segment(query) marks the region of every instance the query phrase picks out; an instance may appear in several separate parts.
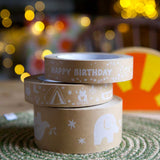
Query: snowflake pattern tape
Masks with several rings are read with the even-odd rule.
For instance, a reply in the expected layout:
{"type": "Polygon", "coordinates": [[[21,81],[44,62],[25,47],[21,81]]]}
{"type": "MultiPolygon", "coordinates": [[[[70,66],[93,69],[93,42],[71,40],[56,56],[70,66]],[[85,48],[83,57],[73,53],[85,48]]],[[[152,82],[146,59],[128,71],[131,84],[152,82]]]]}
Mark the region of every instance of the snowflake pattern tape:
{"type": "Polygon", "coordinates": [[[86,106],[95,105],[108,102],[109,101],[113,98],[113,88],[112,84],[89,85],[85,84],[68,84],[57,82],[50,80],[46,80],[43,75],[35,75],[37,76],[33,76],[26,78],[24,82],[25,96],[26,101],[39,106],[61,107],[79,107],[86,106]]]}
{"type": "Polygon", "coordinates": [[[99,53],[68,53],[62,54],[64,53],[59,53],[57,54],[49,55],[45,57],[45,77],[48,79],[52,79],[57,81],[61,81],[71,83],[83,83],[98,84],[111,83],[124,81],[131,80],[133,76],[133,58],[132,56],[124,55],[113,54],[99,53]]]}
{"type": "Polygon", "coordinates": [[[51,150],[49,151],[64,153],[92,153],[101,151],[105,151],[115,147],[119,146],[122,139],[122,124],[121,126],[122,120],[122,100],[118,97],[114,96],[112,100],[106,103],[94,106],[77,108],[58,108],[46,107],[34,106],[34,130],[35,142],[40,149],[51,150]]]}

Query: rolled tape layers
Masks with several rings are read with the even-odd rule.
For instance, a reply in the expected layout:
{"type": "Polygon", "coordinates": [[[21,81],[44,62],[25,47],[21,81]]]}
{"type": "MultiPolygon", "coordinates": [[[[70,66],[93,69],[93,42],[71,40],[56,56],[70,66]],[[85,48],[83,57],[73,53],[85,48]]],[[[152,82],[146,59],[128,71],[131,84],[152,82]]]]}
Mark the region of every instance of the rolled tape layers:
{"type": "Polygon", "coordinates": [[[59,53],[57,54],[49,55],[45,57],[45,76],[47,79],[51,79],[70,83],[89,83],[96,84],[111,83],[124,81],[131,80],[133,76],[133,58],[132,56],[124,55],[113,54],[99,53],[65,53],[59,53]]]}
{"type": "Polygon", "coordinates": [[[58,108],[44,107],[34,106],[35,113],[34,118],[34,123],[35,123],[34,127],[35,141],[38,147],[44,149],[56,152],[67,153],[92,153],[96,152],[105,151],[114,147],[116,147],[120,144],[122,136],[122,100],[118,97],[114,96],[114,98],[110,102],[94,106],[89,107],[75,108],[58,108]]]}
{"type": "Polygon", "coordinates": [[[83,84],[71,84],[59,82],[54,81],[45,79],[43,75],[34,75],[36,76],[32,76],[25,79],[24,84],[25,96],[25,100],[31,103],[39,106],[60,107],[75,107],[90,106],[108,102],[112,99],[113,95],[113,88],[112,84],[91,85],[83,84]]]}

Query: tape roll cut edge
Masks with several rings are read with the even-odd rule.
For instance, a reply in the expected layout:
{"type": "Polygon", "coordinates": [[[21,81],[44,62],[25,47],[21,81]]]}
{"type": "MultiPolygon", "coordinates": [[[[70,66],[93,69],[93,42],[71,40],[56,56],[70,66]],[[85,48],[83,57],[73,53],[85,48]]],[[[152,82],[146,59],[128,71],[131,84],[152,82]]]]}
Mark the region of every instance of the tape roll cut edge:
{"type": "Polygon", "coordinates": [[[112,83],[125,81],[130,80],[133,78],[133,57],[128,55],[113,54],[101,53],[95,53],[97,52],[92,53],[88,52],[84,53],[74,53],[70,52],[72,53],[59,53],[45,56],[45,76],[46,78],[65,82],[70,83],[80,83],[97,84],[112,83]]]}
{"type": "Polygon", "coordinates": [[[111,84],[101,84],[97,85],[83,84],[72,84],[59,82],[47,79],[44,78],[44,75],[37,75],[28,77],[24,80],[25,100],[32,104],[41,106],[60,107],[82,107],[95,105],[108,102],[113,98],[113,85],[111,84]]]}
{"type": "Polygon", "coordinates": [[[115,147],[118,147],[121,142],[122,138],[122,99],[116,96],[114,96],[112,100],[107,103],[89,107],[79,108],[56,108],[37,106],[35,104],[34,108],[35,114],[34,112],[35,125],[34,129],[35,141],[36,145],[41,149],[62,153],[80,153],[82,154],[99,152],[108,150],[115,147]],[[36,128],[41,126],[41,128],[36,128]]]}

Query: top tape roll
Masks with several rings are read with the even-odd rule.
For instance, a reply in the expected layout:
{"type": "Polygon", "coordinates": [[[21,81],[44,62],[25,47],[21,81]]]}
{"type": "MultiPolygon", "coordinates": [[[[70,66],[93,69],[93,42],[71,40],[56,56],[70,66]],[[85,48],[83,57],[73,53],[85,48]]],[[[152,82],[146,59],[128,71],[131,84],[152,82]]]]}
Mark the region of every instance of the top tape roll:
{"type": "Polygon", "coordinates": [[[45,59],[45,76],[47,79],[51,79],[59,81],[67,82],[72,83],[94,83],[92,84],[101,83],[111,83],[124,81],[131,80],[133,76],[133,58],[132,56],[124,55],[113,54],[99,53],[58,53],[60,54],[55,54],[46,56],[45,59]]]}

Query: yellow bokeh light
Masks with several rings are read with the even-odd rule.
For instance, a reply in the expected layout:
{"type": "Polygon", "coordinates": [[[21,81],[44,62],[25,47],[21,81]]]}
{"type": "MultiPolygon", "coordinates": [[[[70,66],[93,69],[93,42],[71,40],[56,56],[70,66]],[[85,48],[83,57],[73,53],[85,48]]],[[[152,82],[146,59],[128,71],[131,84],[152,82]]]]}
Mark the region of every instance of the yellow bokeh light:
{"type": "Polygon", "coordinates": [[[25,16],[24,14],[26,20],[28,21],[32,21],[33,20],[35,16],[34,11],[30,10],[26,10],[25,12],[25,16]]]}
{"type": "Polygon", "coordinates": [[[120,5],[124,8],[128,8],[131,4],[131,0],[120,0],[120,5]]]}
{"type": "Polygon", "coordinates": [[[34,25],[36,31],[41,32],[44,30],[45,26],[43,22],[39,21],[37,21],[34,25]]]}
{"type": "Polygon", "coordinates": [[[35,6],[36,10],[41,12],[42,11],[45,9],[45,6],[44,2],[40,1],[37,1],[35,4],[35,6]]]}
{"type": "Polygon", "coordinates": [[[138,15],[137,14],[134,10],[127,9],[125,9],[121,11],[121,14],[122,18],[126,19],[130,18],[134,18],[138,15]]]}
{"type": "Polygon", "coordinates": [[[14,69],[14,70],[17,75],[22,75],[20,74],[24,73],[24,66],[20,64],[17,64],[14,69]]]}
{"type": "Polygon", "coordinates": [[[43,30],[44,30],[45,26],[43,22],[39,21],[38,21],[34,23],[31,28],[33,34],[38,35],[40,35],[43,30]]]}
{"type": "Polygon", "coordinates": [[[6,44],[5,51],[6,52],[9,54],[11,54],[15,53],[15,46],[11,44],[8,44],[7,46],[6,44]]]}
{"type": "Polygon", "coordinates": [[[28,5],[25,7],[25,11],[30,10],[34,11],[34,7],[32,5],[28,5]]]}
{"type": "Polygon", "coordinates": [[[0,42],[0,52],[2,52],[4,48],[4,43],[2,42],[0,42]]]}
{"type": "Polygon", "coordinates": [[[24,79],[30,76],[31,75],[27,72],[24,72],[20,77],[21,81],[24,82],[24,79]]]}
{"type": "Polygon", "coordinates": [[[9,58],[5,58],[3,61],[3,66],[6,68],[11,68],[12,64],[13,66],[13,61],[9,58]]]}
{"type": "Polygon", "coordinates": [[[153,15],[156,10],[155,9],[153,5],[149,4],[148,4],[146,5],[145,6],[145,14],[148,16],[153,15]]]}
{"type": "Polygon", "coordinates": [[[41,57],[44,61],[44,57],[47,55],[49,55],[53,53],[49,50],[47,49],[43,51],[41,57]]]}
{"type": "Polygon", "coordinates": [[[115,3],[114,7],[114,9],[117,13],[117,8],[115,8],[117,5],[118,7],[118,1],[121,7],[121,17],[125,19],[131,18],[135,18],[138,15],[146,17],[152,19],[156,19],[158,16],[158,12],[156,8],[157,8],[156,3],[156,1],[154,0],[119,0],[115,3]]]}
{"type": "Polygon", "coordinates": [[[2,11],[0,13],[1,18],[9,18],[10,16],[10,11],[6,9],[2,9],[2,11]]]}
{"type": "Polygon", "coordinates": [[[135,9],[137,13],[143,13],[144,11],[144,3],[140,2],[139,2],[135,5],[135,9]]]}
{"type": "Polygon", "coordinates": [[[130,28],[128,24],[124,23],[120,23],[117,27],[119,32],[124,33],[128,32],[130,28]]]}
{"type": "Polygon", "coordinates": [[[10,18],[6,18],[2,20],[2,24],[5,28],[9,28],[12,24],[12,20],[10,18]]]}
{"type": "Polygon", "coordinates": [[[84,18],[83,16],[80,20],[80,24],[84,27],[88,27],[89,26],[91,22],[90,18],[85,16],[84,18]]]}
{"type": "Polygon", "coordinates": [[[115,32],[113,30],[109,30],[107,31],[106,31],[105,35],[106,39],[111,40],[113,40],[115,37],[115,32]]]}

